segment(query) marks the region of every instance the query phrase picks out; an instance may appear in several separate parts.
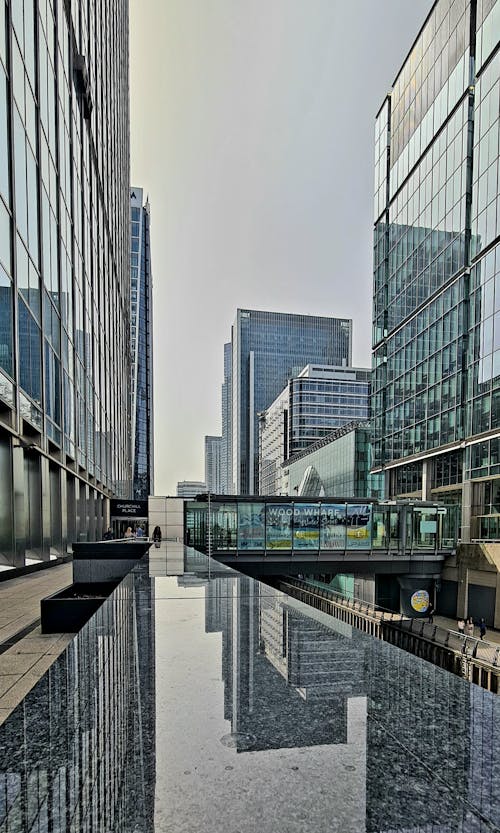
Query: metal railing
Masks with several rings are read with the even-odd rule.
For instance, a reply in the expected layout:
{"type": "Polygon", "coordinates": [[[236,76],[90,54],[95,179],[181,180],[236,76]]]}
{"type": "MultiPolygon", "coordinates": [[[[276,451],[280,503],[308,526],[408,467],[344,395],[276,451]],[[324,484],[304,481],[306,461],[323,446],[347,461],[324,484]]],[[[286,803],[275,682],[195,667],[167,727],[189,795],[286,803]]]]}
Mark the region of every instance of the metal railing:
{"type": "Polygon", "coordinates": [[[354,598],[350,599],[330,590],[313,586],[299,579],[289,578],[279,584],[282,591],[364,632],[388,642],[483,687],[494,693],[500,693],[500,645],[473,636],[469,636],[422,619],[412,618],[402,614],[378,608],[373,604],[354,598]]]}

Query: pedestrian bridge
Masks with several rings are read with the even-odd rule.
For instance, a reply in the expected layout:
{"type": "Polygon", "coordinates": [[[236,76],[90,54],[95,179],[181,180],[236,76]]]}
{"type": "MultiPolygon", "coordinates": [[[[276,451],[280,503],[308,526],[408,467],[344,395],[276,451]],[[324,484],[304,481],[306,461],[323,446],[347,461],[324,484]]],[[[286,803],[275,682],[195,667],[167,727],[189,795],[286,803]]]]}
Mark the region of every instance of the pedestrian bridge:
{"type": "Polygon", "coordinates": [[[319,499],[252,496],[224,496],[207,494],[184,502],[184,525],[185,543],[223,562],[238,564],[240,568],[253,566],[261,574],[302,573],[316,563],[322,569],[334,572],[385,573],[440,572],[442,561],[455,550],[458,525],[458,507],[424,502],[381,502],[370,499],[323,498],[319,499]]]}

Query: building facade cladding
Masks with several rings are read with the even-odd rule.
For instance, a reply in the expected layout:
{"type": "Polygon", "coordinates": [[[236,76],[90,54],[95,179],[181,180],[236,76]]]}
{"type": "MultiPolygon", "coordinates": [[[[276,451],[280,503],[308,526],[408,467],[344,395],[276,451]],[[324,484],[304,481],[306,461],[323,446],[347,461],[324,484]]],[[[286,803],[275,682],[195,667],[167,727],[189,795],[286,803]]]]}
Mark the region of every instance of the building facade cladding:
{"type": "Polygon", "coordinates": [[[377,117],[375,139],[375,205],[372,410],[375,468],[387,470],[386,489],[388,496],[406,494],[447,497],[462,503],[462,539],[497,536],[500,531],[495,443],[500,431],[500,204],[499,192],[500,0],[437,0],[377,117]],[[491,477],[489,484],[474,481],[481,477],[491,477]]]}
{"type": "Polygon", "coordinates": [[[235,490],[233,486],[232,469],[232,453],[231,449],[232,437],[231,429],[232,421],[232,357],[231,342],[224,344],[224,380],[222,386],[221,396],[222,414],[222,436],[221,459],[221,494],[232,494],[235,490]]]}
{"type": "Polygon", "coordinates": [[[131,404],[132,426],[133,496],[135,500],[146,500],[150,494],[154,494],[154,435],[153,412],[153,335],[152,280],[150,237],[150,211],[149,200],[143,205],[143,191],[139,188],[131,188],[130,218],[131,222],[131,247],[130,262],[131,284],[131,308],[130,331],[131,355],[131,404]]]}
{"type": "Polygon", "coordinates": [[[205,436],[205,482],[207,490],[215,494],[225,494],[222,491],[222,436],[205,436]]]}
{"type": "Polygon", "coordinates": [[[259,495],[278,495],[287,493],[284,489],[282,464],[288,456],[288,443],[289,388],[287,386],[264,413],[259,414],[259,495]]]}
{"type": "Polygon", "coordinates": [[[324,364],[349,365],[351,361],[352,343],[352,320],[239,309],[232,330],[232,475],[235,492],[241,494],[254,494],[258,488],[258,413],[266,410],[291,377],[310,361],[324,364]]]}
{"type": "Polygon", "coordinates": [[[197,481],[181,481],[177,483],[177,497],[195,498],[199,494],[206,493],[207,487],[205,483],[197,481]]]}
{"type": "Polygon", "coordinates": [[[288,494],[309,497],[335,496],[340,497],[372,497],[377,498],[381,496],[381,475],[370,474],[371,461],[371,440],[369,423],[355,428],[329,442],[323,441],[292,457],[284,463],[283,467],[286,471],[288,480],[288,494]]]}
{"type": "Polygon", "coordinates": [[[335,429],[353,421],[367,421],[370,416],[370,386],[371,370],[356,368],[307,365],[299,375],[289,380],[286,387],[259,419],[259,494],[282,494],[282,463],[290,456],[306,448],[335,429]]]}
{"type": "Polygon", "coordinates": [[[95,0],[72,4],[57,0],[0,0],[0,289],[2,297],[0,321],[0,559],[7,566],[23,566],[26,558],[44,560],[65,552],[73,539],[100,537],[109,514],[108,495],[129,496],[131,479],[129,375],[129,112],[128,89],[128,5],[117,0],[104,4],[95,0]]]}

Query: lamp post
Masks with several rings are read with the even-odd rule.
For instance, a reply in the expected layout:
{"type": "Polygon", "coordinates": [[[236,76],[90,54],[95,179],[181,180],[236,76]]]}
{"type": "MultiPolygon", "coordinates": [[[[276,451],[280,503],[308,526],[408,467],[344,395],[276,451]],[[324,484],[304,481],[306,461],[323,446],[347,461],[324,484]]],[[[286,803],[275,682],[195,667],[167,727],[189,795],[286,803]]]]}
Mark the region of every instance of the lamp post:
{"type": "Polygon", "coordinates": [[[208,490],[208,550],[209,563],[208,565],[209,579],[210,581],[211,561],[212,548],[211,529],[211,494],[208,490]]]}

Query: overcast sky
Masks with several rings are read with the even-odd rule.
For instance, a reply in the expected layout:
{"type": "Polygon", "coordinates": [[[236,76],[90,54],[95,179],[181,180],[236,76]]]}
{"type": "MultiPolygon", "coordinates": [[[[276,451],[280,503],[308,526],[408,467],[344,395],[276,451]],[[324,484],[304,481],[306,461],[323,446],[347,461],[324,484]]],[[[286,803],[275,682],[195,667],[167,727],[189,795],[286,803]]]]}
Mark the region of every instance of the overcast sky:
{"type": "Polygon", "coordinates": [[[228,340],[237,307],[353,318],[354,324],[354,364],[370,365],[372,268],[373,120],[433,2],[429,0],[170,0],[131,0],[130,41],[131,108],[131,184],[143,187],[150,198],[154,290],[155,494],[175,494],[177,480],[204,478],[204,434],[220,434],[220,390],[223,368],[223,343],[228,340]]]}

